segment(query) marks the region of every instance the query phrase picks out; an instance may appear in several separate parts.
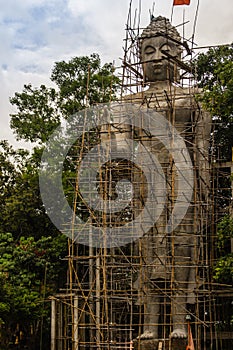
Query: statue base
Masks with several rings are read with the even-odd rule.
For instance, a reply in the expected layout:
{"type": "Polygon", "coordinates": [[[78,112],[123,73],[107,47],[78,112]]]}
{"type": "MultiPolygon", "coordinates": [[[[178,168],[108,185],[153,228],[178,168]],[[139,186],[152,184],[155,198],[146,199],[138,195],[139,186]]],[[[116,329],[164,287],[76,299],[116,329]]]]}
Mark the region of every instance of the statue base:
{"type": "Polygon", "coordinates": [[[187,345],[187,339],[172,339],[171,345],[171,349],[174,350],[185,350],[187,345]]]}
{"type": "MultiPolygon", "coordinates": [[[[164,342],[164,340],[152,339],[137,339],[133,340],[133,349],[136,350],[168,350],[170,341],[167,338],[164,342]]],[[[185,350],[187,345],[187,339],[172,339],[171,344],[171,350],[185,350]]]]}
{"type": "Polygon", "coordinates": [[[157,350],[157,345],[158,347],[159,340],[155,339],[136,339],[134,340],[133,341],[133,349],[136,350],[157,350]]]}

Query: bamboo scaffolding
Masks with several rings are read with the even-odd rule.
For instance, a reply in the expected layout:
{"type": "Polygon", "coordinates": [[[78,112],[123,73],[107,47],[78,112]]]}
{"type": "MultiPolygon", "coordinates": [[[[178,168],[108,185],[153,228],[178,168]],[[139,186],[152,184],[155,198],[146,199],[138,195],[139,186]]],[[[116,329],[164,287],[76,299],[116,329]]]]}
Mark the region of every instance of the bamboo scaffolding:
{"type": "MultiPolygon", "coordinates": [[[[139,338],[139,343],[146,317],[145,308],[136,300],[144,297],[143,292],[139,293],[134,287],[135,275],[139,275],[142,280],[143,269],[148,268],[148,264],[145,260],[141,241],[123,247],[105,248],[93,248],[93,234],[91,228],[89,232],[89,247],[82,246],[74,242],[74,234],[77,230],[75,220],[71,223],[72,229],[72,236],[68,243],[69,252],[67,257],[68,265],[67,288],[52,299],[52,307],[51,350],[133,349],[133,339],[139,338]]],[[[217,299],[225,296],[232,297],[232,291],[230,287],[226,292],[213,282],[212,269],[216,259],[215,253],[216,225],[219,219],[214,203],[218,186],[217,182],[221,177],[230,176],[229,168],[232,168],[232,163],[220,165],[220,159],[211,159],[213,166],[210,182],[211,198],[205,201],[201,198],[200,187],[195,183],[191,207],[194,213],[194,222],[187,221],[185,225],[190,228],[192,234],[195,238],[192,243],[194,250],[194,261],[192,267],[195,271],[195,282],[197,287],[193,292],[187,284],[187,291],[194,294],[195,304],[188,308],[184,307],[182,313],[192,317],[191,323],[196,350],[222,350],[221,345],[218,341],[217,328],[219,320],[218,315],[217,299]]],[[[169,110],[169,118],[172,125],[179,129],[175,119],[175,106],[178,99],[183,98],[171,92],[166,94],[167,106],[162,105],[161,101],[165,97],[160,95],[146,96],[145,92],[146,88],[136,43],[140,32],[140,16],[134,15],[133,20],[130,6],[124,45],[124,54],[121,73],[122,85],[120,100],[126,95],[131,96],[135,104],[135,94],[140,94],[137,101],[147,106],[152,103],[158,112],[169,110]]],[[[154,295],[159,294],[162,301],[158,303],[162,309],[162,315],[159,320],[160,336],[159,349],[171,350],[171,340],[169,336],[172,322],[171,304],[179,301],[179,296],[174,300],[175,281],[174,268],[175,246],[174,237],[172,233],[167,238],[170,243],[166,259],[166,269],[171,272],[171,280],[163,283],[149,278],[145,281],[139,280],[139,285],[148,286],[147,293],[154,295]]],[[[101,223],[105,228],[109,225],[122,225],[127,223],[128,218],[122,218],[104,214],[101,218],[93,211],[89,210],[92,223],[101,223]]],[[[193,138],[196,128],[196,122],[182,132],[186,135],[188,147],[193,152],[193,165],[194,173],[198,171],[200,165],[196,160],[198,151],[193,138]]],[[[186,81],[191,96],[197,93],[194,76],[186,64],[176,63],[182,69],[180,86],[184,86],[186,81]]],[[[168,214],[172,212],[176,200],[174,163],[171,156],[168,169],[171,173],[170,192],[168,210],[168,214]]],[[[110,183],[109,177],[113,174],[101,168],[99,180],[103,198],[108,195],[110,183]]],[[[79,198],[78,176],[70,179],[74,195],[74,216],[78,210],[79,198]]],[[[84,152],[85,142],[84,130],[76,161],[80,162],[84,152]]],[[[120,132],[121,125],[114,130],[109,129],[102,131],[110,137],[120,132]]],[[[130,174],[131,167],[121,163],[117,170],[130,174]]],[[[137,136],[133,134],[134,139],[141,142],[148,140],[148,135],[137,136]]],[[[208,186],[204,177],[198,179],[202,186],[208,186]]],[[[190,267],[189,261],[184,259],[181,267],[190,267]]],[[[154,268],[159,264],[156,260],[151,262],[150,267],[154,268]]],[[[207,178],[209,175],[209,167],[203,170],[207,178]]],[[[151,249],[155,249],[156,245],[153,241],[149,244],[151,249]]],[[[160,230],[164,229],[166,224],[159,223],[160,230]]],[[[185,237],[191,234],[184,231],[180,233],[185,237]]],[[[91,185],[87,179],[86,188],[91,185]]],[[[191,40],[192,50],[196,49],[191,40]]],[[[89,82],[88,78],[87,91],[88,97],[89,82]]],[[[203,155],[203,164],[207,163],[203,155]]],[[[146,189],[141,188],[142,195],[146,189]]]]}

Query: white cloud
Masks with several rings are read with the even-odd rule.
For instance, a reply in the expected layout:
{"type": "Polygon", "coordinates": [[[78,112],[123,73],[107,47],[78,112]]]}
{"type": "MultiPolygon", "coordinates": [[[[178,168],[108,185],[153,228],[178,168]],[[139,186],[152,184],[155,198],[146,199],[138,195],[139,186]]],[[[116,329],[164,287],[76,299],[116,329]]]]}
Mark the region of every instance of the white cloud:
{"type": "Polygon", "coordinates": [[[232,0],[215,0],[209,1],[209,0],[203,2],[200,9],[199,17],[199,21],[197,26],[198,32],[198,39],[201,44],[210,45],[229,43],[233,42],[233,28],[232,24],[233,12],[232,0]]]}

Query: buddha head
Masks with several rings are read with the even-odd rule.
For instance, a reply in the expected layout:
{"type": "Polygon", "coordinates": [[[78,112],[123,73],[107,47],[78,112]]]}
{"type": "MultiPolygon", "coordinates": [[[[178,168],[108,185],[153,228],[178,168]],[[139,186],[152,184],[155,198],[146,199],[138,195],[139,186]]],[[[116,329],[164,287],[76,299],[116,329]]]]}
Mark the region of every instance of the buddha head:
{"type": "Polygon", "coordinates": [[[169,20],[164,17],[160,16],[156,18],[152,18],[151,22],[148,27],[144,29],[139,40],[139,45],[140,57],[142,64],[145,82],[151,83],[159,81],[169,81],[173,82],[179,80],[179,73],[177,69],[176,64],[172,57],[179,59],[181,59],[181,38],[176,28],[170,24],[169,20]]]}

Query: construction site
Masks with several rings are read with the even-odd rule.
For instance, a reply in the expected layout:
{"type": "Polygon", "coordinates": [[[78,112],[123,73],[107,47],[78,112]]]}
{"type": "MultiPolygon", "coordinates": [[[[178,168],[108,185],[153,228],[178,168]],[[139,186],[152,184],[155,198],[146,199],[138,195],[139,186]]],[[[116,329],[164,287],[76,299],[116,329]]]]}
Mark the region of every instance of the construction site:
{"type": "Polygon", "coordinates": [[[212,277],[216,256],[216,228],[221,216],[231,213],[230,198],[224,198],[226,204],[221,209],[217,208],[218,185],[225,177],[227,185],[226,191],[231,192],[230,175],[233,171],[232,161],[223,163],[216,153],[211,151],[214,147],[212,116],[202,108],[198,100],[201,91],[197,86],[195,78],[195,66],[191,65],[198,52],[198,47],[194,45],[195,26],[192,38],[183,38],[185,22],[175,27],[166,18],[154,15],[152,10],[149,26],[141,29],[140,20],[140,8],[133,12],[130,7],[126,26],[122,64],[117,71],[121,80],[121,90],[117,101],[98,110],[100,120],[95,128],[83,131],[76,158],[77,176],[71,180],[73,195],[73,212],[89,225],[85,230],[85,240],[79,239],[81,227],[74,219],[65,229],[69,232],[68,254],[64,262],[68,267],[66,288],[51,297],[51,350],[97,350],[111,349],[172,350],[225,350],[231,348],[232,332],[220,332],[225,313],[231,305],[233,292],[231,286],[217,284],[212,277]],[[93,198],[93,183],[97,187],[96,194],[102,199],[94,207],[88,204],[93,198]],[[82,166],[81,161],[95,145],[97,149],[82,166]],[[91,174],[91,161],[100,163],[99,169],[91,174]],[[104,108],[109,110],[109,116],[104,120],[104,108]],[[119,203],[111,210],[112,202],[119,203]],[[79,182],[82,171],[82,187],[79,182]],[[96,156],[99,149],[100,159],[96,156]]]}

